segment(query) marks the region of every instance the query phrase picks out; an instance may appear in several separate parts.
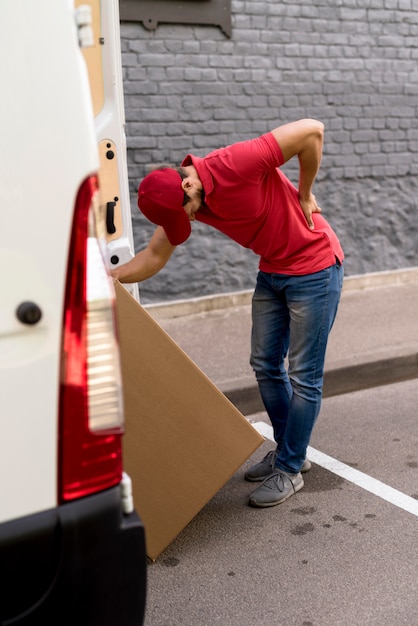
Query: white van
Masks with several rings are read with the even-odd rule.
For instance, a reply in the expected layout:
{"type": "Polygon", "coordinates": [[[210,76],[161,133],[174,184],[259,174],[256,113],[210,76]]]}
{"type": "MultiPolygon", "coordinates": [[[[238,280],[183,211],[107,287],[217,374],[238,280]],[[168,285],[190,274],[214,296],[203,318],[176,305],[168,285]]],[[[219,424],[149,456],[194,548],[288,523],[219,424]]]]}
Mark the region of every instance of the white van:
{"type": "Polygon", "coordinates": [[[113,284],[108,274],[105,208],[98,198],[98,176],[100,162],[87,69],[79,45],[89,39],[89,17],[83,6],[76,11],[71,0],[1,0],[0,78],[1,94],[0,136],[1,140],[0,169],[1,214],[0,245],[1,288],[0,299],[0,624],[85,625],[142,625],[145,605],[146,565],[144,528],[133,506],[129,478],[123,473],[122,440],[124,429],[118,344],[115,329],[113,284]]]}

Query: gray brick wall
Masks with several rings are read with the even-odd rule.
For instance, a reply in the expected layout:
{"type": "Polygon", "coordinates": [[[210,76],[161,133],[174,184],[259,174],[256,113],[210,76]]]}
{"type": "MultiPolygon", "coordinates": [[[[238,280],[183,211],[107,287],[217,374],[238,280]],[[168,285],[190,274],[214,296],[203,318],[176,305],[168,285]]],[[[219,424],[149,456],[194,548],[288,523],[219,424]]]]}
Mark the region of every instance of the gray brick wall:
{"type": "MultiPolygon", "coordinates": [[[[206,26],[159,25],[156,31],[148,31],[138,23],[121,23],[129,175],[136,251],[146,243],[153,229],[139,214],[136,204],[137,184],[150,169],[161,164],[179,164],[187,151],[202,156],[214,148],[261,134],[283,123],[308,116],[323,120],[326,129],[323,161],[314,191],[326,217],[337,231],[346,252],[346,275],[418,265],[418,209],[418,0],[312,0],[305,2],[282,0],[232,0],[232,36],[229,40],[219,28],[206,26]]],[[[191,239],[178,248],[164,271],[140,285],[142,302],[155,302],[252,288],[259,259],[212,229],[195,222],[191,239]]],[[[296,182],[296,164],[286,164],[286,173],[296,182]]]]}

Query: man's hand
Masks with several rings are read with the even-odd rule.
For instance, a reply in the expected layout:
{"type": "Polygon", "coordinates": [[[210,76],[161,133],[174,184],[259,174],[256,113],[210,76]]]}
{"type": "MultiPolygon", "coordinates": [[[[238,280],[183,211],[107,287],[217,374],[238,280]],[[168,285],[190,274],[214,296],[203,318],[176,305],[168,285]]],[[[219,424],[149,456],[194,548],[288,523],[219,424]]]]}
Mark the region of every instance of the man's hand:
{"type": "Polygon", "coordinates": [[[312,213],[321,212],[312,193],[312,189],[321,161],[324,130],[324,126],[321,122],[311,119],[305,119],[283,125],[273,130],[272,133],[279,145],[285,162],[295,156],[298,157],[300,169],[299,174],[299,201],[310,229],[314,228],[312,217],[312,213]]]}
{"type": "Polygon", "coordinates": [[[299,194],[299,201],[309,227],[312,231],[314,228],[314,224],[312,218],[312,213],[321,213],[321,208],[317,204],[315,196],[312,194],[306,199],[302,199],[299,194]]]}
{"type": "Polygon", "coordinates": [[[165,265],[174,251],[176,247],[169,242],[164,230],[161,226],[158,225],[147,247],[135,255],[133,259],[124,264],[110,270],[111,276],[123,283],[131,283],[143,281],[159,272],[165,265]]]}

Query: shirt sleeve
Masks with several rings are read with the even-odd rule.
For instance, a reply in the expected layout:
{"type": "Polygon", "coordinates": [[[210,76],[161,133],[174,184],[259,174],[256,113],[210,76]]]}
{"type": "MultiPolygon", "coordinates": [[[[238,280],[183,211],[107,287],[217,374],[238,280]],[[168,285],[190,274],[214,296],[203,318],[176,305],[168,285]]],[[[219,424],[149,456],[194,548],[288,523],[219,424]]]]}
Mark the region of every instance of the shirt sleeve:
{"type": "Polygon", "coordinates": [[[246,180],[260,180],[267,172],[277,168],[284,163],[283,155],[279,145],[271,132],[256,138],[234,144],[226,148],[226,159],[236,174],[246,180]]]}

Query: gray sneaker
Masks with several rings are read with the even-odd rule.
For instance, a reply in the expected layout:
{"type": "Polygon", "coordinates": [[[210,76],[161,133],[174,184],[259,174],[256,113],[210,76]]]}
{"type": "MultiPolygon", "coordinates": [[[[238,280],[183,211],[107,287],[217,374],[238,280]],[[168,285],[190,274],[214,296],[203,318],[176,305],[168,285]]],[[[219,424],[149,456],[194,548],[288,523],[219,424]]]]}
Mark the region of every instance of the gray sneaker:
{"type": "MultiPolygon", "coordinates": [[[[244,475],[246,481],[257,482],[264,480],[274,472],[275,468],[275,463],[278,453],[276,448],[267,453],[265,457],[261,461],[250,468],[244,475]]],[[[305,473],[311,469],[311,462],[307,459],[305,459],[300,472],[305,473]]]]}
{"type": "Polygon", "coordinates": [[[303,478],[300,472],[297,474],[289,474],[278,470],[266,479],[249,497],[249,505],[255,507],[262,508],[274,506],[283,502],[303,488],[304,484],[303,478]]]}

